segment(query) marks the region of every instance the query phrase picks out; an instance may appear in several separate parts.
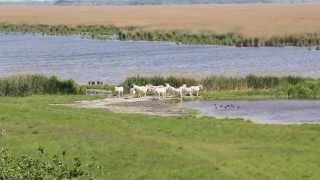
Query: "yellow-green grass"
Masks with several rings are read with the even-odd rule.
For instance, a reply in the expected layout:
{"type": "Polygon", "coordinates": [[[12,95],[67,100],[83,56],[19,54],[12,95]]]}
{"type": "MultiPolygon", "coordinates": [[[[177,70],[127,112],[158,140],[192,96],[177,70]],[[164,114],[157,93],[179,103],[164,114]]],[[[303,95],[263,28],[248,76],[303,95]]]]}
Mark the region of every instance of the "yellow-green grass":
{"type": "Polygon", "coordinates": [[[205,91],[201,93],[201,99],[212,100],[264,100],[283,99],[288,99],[288,95],[283,93],[277,93],[276,90],[226,90],[222,91],[205,91]]]}
{"type": "Polygon", "coordinates": [[[34,150],[40,146],[45,148],[50,153],[56,153],[65,150],[71,155],[80,157],[84,163],[91,161],[92,155],[103,167],[101,171],[91,172],[97,179],[245,179],[318,179],[320,175],[320,161],[319,157],[320,149],[320,125],[267,125],[255,124],[239,120],[218,120],[213,118],[189,116],[185,117],[163,117],[113,113],[105,110],[91,109],[80,109],[48,105],[54,103],[63,103],[88,98],[84,96],[32,96],[28,97],[0,97],[0,127],[6,130],[7,134],[0,137],[0,146],[5,146],[15,153],[29,153],[35,156],[34,150]]]}

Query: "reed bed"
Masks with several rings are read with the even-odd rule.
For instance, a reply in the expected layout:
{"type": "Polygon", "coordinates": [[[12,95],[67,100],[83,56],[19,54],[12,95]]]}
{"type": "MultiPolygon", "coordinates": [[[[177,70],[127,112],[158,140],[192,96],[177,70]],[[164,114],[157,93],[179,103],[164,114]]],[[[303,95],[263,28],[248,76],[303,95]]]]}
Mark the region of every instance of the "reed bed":
{"type": "Polygon", "coordinates": [[[96,39],[110,39],[119,32],[119,29],[113,26],[87,25],[70,26],[64,25],[53,25],[39,24],[35,25],[21,24],[14,24],[0,23],[0,32],[9,32],[30,33],[38,33],[44,35],[79,35],[85,37],[96,39]]]}
{"type": "Polygon", "coordinates": [[[237,91],[241,92],[245,91],[249,93],[254,92],[266,93],[270,95],[270,93],[274,95],[274,97],[279,97],[291,99],[320,99],[320,79],[308,78],[299,77],[295,76],[277,77],[273,76],[261,76],[249,75],[245,77],[234,77],[212,76],[207,77],[203,79],[180,78],[171,76],[169,77],[158,77],[160,76],[149,77],[137,76],[128,78],[121,84],[127,89],[133,85],[131,84],[144,85],[148,84],[159,85],[165,85],[166,82],[175,87],[179,87],[184,84],[188,86],[197,85],[201,84],[204,88],[204,91],[209,93],[213,92],[230,91],[237,91]]]}
{"type": "MultiPolygon", "coordinates": [[[[133,84],[140,85],[145,85],[149,84],[156,85],[164,85],[167,83],[174,87],[181,87],[184,83],[188,86],[199,85],[203,85],[204,89],[203,93],[208,99],[210,96],[217,97],[212,93],[219,92],[242,92],[240,93],[246,92],[249,97],[251,92],[263,94],[267,94],[270,96],[292,99],[320,99],[320,79],[298,77],[294,76],[279,77],[271,76],[259,76],[251,75],[244,77],[233,77],[211,76],[201,79],[197,79],[169,76],[170,77],[152,76],[141,76],[137,76],[129,77],[120,84],[124,87],[126,93],[128,93],[133,84]]],[[[106,84],[92,86],[86,85],[79,85],[72,80],[61,80],[54,76],[49,77],[35,74],[37,75],[18,75],[0,78],[0,96],[25,96],[37,94],[84,94],[87,89],[103,89],[112,91],[115,86],[106,84]]]]}
{"type": "Polygon", "coordinates": [[[119,35],[118,36],[120,40],[135,40],[158,41],[168,41],[180,43],[185,44],[199,44],[218,45],[222,45],[242,47],[259,47],[263,46],[272,47],[295,46],[301,47],[318,46],[320,45],[320,33],[313,33],[295,34],[279,36],[273,36],[268,38],[260,37],[247,37],[239,34],[233,33],[223,33],[205,32],[201,32],[193,33],[195,32],[177,31],[155,31],[151,32],[143,31],[142,30],[138,31],[136,29],[129,31],[123,30],[119,31],[119,35]]]}
{"type": "Polygon", "coordinates": [[[121,27],[96,25],[80,25],[76,26],[60,25],[50,25],[40,24],[36,25],[0,23],[0,32],[9,32],[32,33],[37,33],[45,35],[77,35],[88,38],[97,39],[105,39],[132,40],[159,41],[167,41],[185,44],[198,44],[221,45],[244,47],[251,47],[270,46],[274,47],[289,46],[298,46],[305,47],[309,46],[318,47],[315,49],[320,49],[320,33],[311,33],[297,34],[278,36],[273,36],[268,38],[258,37],[246,37],[239,34],[233,33],[198,32],[178,31],[179,30],[165,31],[146,31],[138,27],[131,26],[129,27],[121,27]]]}

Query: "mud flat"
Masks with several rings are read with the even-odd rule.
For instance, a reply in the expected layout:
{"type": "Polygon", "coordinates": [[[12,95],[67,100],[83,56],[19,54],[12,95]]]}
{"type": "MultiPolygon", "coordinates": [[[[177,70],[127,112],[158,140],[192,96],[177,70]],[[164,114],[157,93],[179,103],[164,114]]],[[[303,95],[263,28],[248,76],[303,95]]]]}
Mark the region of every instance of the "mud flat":
{"type": "Polygon", "coordinates": [[[197,112],[201,115],[219,118],[226,118],[237,119],[239,118],[252,121],[256,123],[269,124],[320,124],[320,101],[314,100],[270,100],[248,101],[238,100],[230,101],[190,101],[174,103],[167,102],[172,100],[176,102],[176,99],[169,98],[164,100],[160,100],[153,97],[136,98],[130,97],[125,97],[123,98],[110,98],[88,101],[78,101],[72,104],[67,104],[67,106],[82,108],[100,108],[115,112],[126,113],[138,113],[151,115],[168,116],[178,116],[187,115],[191,113],[197,112]]]}
{"type": "Polygon", "coordinates": [[[82,101],[78,101],[74,103],[70,104],[66,104],[66,106],[76,107],[81,108],[97,108],[106,109],[113,112],[126,113],[133,113],[153,115],[164,116],[178,116],[191,114],[192,110],[184,107],[179,103],[172,103],[166,102],[172,99],[160,100],[156,98],[152,97],[148,97],[138,98],[131,97],[127,97],[117,98],[108,98],[96,100],[82,101]]]}

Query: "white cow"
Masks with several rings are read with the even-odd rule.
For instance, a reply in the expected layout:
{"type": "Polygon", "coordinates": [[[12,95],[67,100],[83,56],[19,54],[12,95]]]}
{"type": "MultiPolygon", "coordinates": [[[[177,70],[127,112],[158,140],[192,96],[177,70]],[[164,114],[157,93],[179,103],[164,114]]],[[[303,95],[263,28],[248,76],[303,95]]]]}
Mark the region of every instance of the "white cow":
{"type": "Polygon", "coordinates": [[[182,92],[182,95],[187,94],[185,95],[190,95],[192,98],[193,94],[193,91],[191,87],[187,87],[187,85],[185,84],[180,87],[180,88],[182,92]]]}
{"type": "Polygon", "coordinates": [[[133,88],[138,95],[138,97],[142,97],[141,96],[142,93],[145,97],[147,94],[148,88],[145,86],[138,86],[134,84],[133,83],[133,88]]]}
{"type": "Polygon", "coordinates": [[[164,99],[166,96],[167,91],[167,87],[161,86],[163,85],[158,86],[154,86],[150,84],[149,84],[145,86],[147,87],[147,88],[149,92],[150,92],[159,96],[159,99],[162,95],[164,99]]]}
{"type": "Polygon", "coordinates": [[[118,96],[119,97],[123,96],[124,90],[125,89],[121,86],[117,87],[115,87],[115,92],[117,92],[118,96]]]}
{"type": "Polygon", "coordinates": [[[146,87],[147,87],[147,91],[153,93],[153,94],[157,94],[156,89],[159,88],[164,87],[162,86],[154,86],[150,84],[147,84],[146,87]]]}
{"type": "Polygon", "coordinates": [[[166,96],[167,88],[162,86],[163,87],[157,87],[156,86],[155,91],[159,97],[160,100],[161,96],[164,98],[166,98],[166,96]]]}
{"type": "Polygon", "coordinates": [[[197,96],[199,96],[199,93],[201,89],[202,91],[203,87],[202,85],[197,85],[199,86],[191,86],[190,88],[192,89],[192,93],[196,93],[197,96]]]}
{"type": "Polygon", "coordinates": [[[134,88],[130,88],[130,94],[135,95],[136,93],[135,89],[134,88]]]}
{"type": "Polygon", "coordinates": [[[178,96],[182,97],[182,88],[181,87],[179,88],[172,87],[170,84],[166,83],[167,92],[170,93],[170,92],[174,95],[180,95],[178,96]]]}

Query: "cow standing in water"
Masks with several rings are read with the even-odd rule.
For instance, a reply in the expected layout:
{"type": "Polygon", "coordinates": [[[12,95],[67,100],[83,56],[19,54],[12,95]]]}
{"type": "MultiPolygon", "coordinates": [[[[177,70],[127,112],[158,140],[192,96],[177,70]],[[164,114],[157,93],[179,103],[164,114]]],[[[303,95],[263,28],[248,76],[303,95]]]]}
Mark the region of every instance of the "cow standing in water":
{"type": "Polygon", "coordinates": [[[123,97],[124,90],[125,89],[121,86],[119,87],[115,87],[115,92],[117,92],[119,99],[122,95],[123,97]]]}

